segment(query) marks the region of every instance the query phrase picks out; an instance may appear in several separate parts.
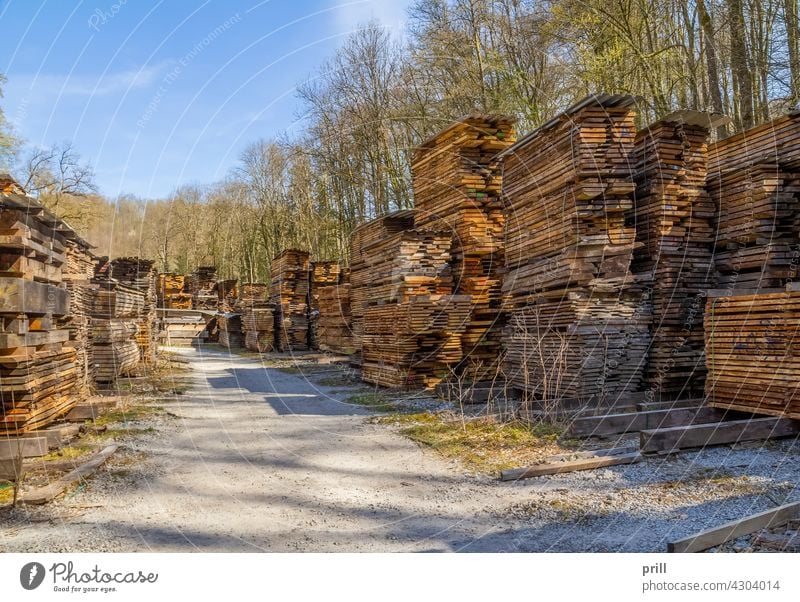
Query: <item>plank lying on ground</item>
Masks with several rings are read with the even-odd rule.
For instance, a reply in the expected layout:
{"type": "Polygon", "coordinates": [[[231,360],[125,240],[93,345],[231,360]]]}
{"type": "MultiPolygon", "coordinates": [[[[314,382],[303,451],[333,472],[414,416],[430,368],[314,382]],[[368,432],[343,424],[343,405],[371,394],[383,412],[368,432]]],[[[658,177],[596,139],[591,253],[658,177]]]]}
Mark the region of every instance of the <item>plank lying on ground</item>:
{"type": "Polygon", "coordinates": [[[667,543],[667,552],[678,553],[699,552],[721,544],[733,539],[764,529],[779,526],[800,515],[800,502],[794,502],[724,524],[718,527],[702,531],[686,538],[672,542],[667,543]]]}
{"type": "Polygon", "coordinates": [[[640,450],[645,453],[660,452],[667,452],[681,449],[733,443],[789,436],[800,434],[800,421],[770,417],[684,426],[640,431],[640,450]]]}
{"type": "Polygon", "coordinates": [[[21,501],[25,504],[38,505],[46,503],[50,501],[62,493],[67,487],[91,474],[97,469],[117,450],[118,446],[115,444],[106,447],[89,461],[55,481],[46,486],[27,492],[22,496],[21,501]]]}
{"type": "Polygon", "coordinates": [[[6,437],[0,438],[0,459],[16,458],[18,456],[25,458],[41,456],[48,453],[48,439],[44,436],[32,436],[30,437],[6,437]]]}
{"type": "Polygon", "coordinates": [[[601,436],[661,428],[682,426],[707,422],[719,422],[726,416],[726,411],[705,407],[683,408],[590,416],[575,419],[570,426],[569,434],[575,436],[601,436]]]}
{"type": "Polygon", "coordinates": [[[641,412],[648,411],[672,409],[682,408],[697,407],[703,404],[704,400],[701,398],[695,398],[691,399],[687,399],[667,401],[649,402],[636,403],[636,410],[641,412]]]}
{"type": "Polygon", "coordinates": [[[556,456],[543,463],[524,468],[505,470],[501,472],[501,481],[517,480],[541,476],[593,469],[616,465],[631,464],[641,461],[642,457],[639,451],[632,451],[628,448],[617,448],[613,449],[601,450],[591,452],[581,452],[571,455],[556,456]],[[573,460],[564,459],[578,456],[573,460]]]}

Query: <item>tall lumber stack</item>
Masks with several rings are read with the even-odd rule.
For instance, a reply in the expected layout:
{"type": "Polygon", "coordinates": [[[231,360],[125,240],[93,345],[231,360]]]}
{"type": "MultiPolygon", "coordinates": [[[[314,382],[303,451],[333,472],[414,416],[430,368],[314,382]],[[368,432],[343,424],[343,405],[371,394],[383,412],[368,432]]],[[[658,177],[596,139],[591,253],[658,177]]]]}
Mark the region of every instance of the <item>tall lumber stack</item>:
{"type": "Polygon", "coordinates": [[[59,327],[56,320],[67,315],[69,304],[68,293],[62,282],[62,268],[66,260],[66,241],[75,236],[72,230],[31,198],[9,176],[1,175],[0,180],[0,434],[24,433],[46,425],[69,411],[77,401],[75,390],[77,373],[75,348],[67,346],[69,331],[59,327]]]}
{"type": "Polygon", "coordinates": [[[335,285],[340,281],[341,275],[341,265],[336,261],[315,261],[310,264],[309,310],[310,323],[309,342],[311,349],[318,349],[318,325],[321,315],[319,302],[320,300],[320,288],[335,285]]]}
{"type": "Polygon", "coordinates": [[[598,95],[584,99],[505,151],[503,188],[508,208],[505,256],[507,273],[502,287],[511,312],[505,334],[506,357],[505,374],[512,384],[539,398],[576,398],[599,403],[625,392],[638,390],[642,383],[642,364],[649,342],[650,313],[641,287],[637,285],[629,269],[635,241],[635,228],[625,222],[626,213],[632,210],[634,188],[631,157],[635,137],[633,97],[598,95]]]}
{"type": "Polygon", "coordinates": [[[219,299],[215,290],[216,278],[216,267],[210,266],[202,266],[197,268],[191,276],[192,309],[200,309],[216,311],[218,309],[219,299]]]}
{"type": "Polygon", "coordinates": [[[301,250],[287,249],[273,259],[271,269],[270,299],[275,306],[276,334],[276,345],[279,351],[300,351],[309,349],[309,311],[308,307],[309,293],[309,253],[301,250]]]}
{"type": "Polygon", "coordinates": [[[218,340],[220,345],[229,349],[244,348],[244,335],[242,329],[242,318],[241,314],[229,312],[219,312],[216,316],[218,331],[218,340]]]}
{"type": "Polygon", "coordinates": [[[712,257],[714,205],[705,189],[707,169],[707,141],[713,117],[709,114],[690,111],[681,111],[670,115],[637,133],[634,152],[636,192],[635,208],[629,212],[628,221],[636,225],[636,240],[641,246],[634,252],[633,271],[642,276],[648,287],[653,310],[652,341],[646,369],[647,387],[654,397],[663,395],[673,398],[683,395],[702,395],[705,375],[703,321],[706,291],[713,285],[712,257]]]}
{"type": "Polygon", "coordinates": [[[352,332],[352,322],[350,304],[350,293],[349,270],[343,269],[338,283],[315,288],[316,301],[319,312],[316,324],[317,343],[320,350],[350,355],[356,351],[354,338],[352,332]]]}
{"type": "Polygon", "coordinates": [[[501,115],[471,115],[451,125],[415,150],[412,166],[415,207],[415,227],[419,229],[451,232],[452,238],[452,268],[456,293],[470,296],[472,305],[467,324],[461,336],[464,359],[459,371],[466,377],[479,380],[496,377],[501,343],[501,276],[499,272],[503,266],[503,233],[505,218],[501,195],[502,181],[502,167],[497,155],[515,142],[514,118],[501,115]]]}
{"type": "Polygon", "coordinates": [[[365,262],[365,249],[381,240],[403,231],[410,230],[414,228],[414,210],[402,210],[375,219],[360,225],[354,230],[351,237],[350,254],[350,296],[351,326],[354,346],[357,353],[361,350],[364,327],[364,316],[367,305],[367,294],[372,278],[365,262]]]}
{"type": "Polygon", "coordinates": [[[94,286],[91,282],[94,274],[94,260],[88,243],[80,239],[67,241],[65,252],[66,261],[62,268],[62,274],[69,296],[69,313],[59,319],[60,326],[69,330],[69,340],[65,345],[76,350],[76,392],[79,398],[84,398],[90,394],[94,387],[94,366],[92,348],[91,316],[93,303],[94,286]]]}
{"type": "Polygon", "coordinates": [[[147,364],[152,364],[155,360],[157,349],[158,319],[156,310],[157,301],[158,276],[155,270],[153,260],[147,260],[136,257],[124,257],[111,260],[111,277],[115,280],[126,284],[143,293],[144,306],[137,317],[137,326],[136,341],[140,351],[141,360],[147,364]]]}
{"type": "Polygon", "coordinates": [[[192,309],[192,296],[190,292],[187,292],[187,284],[185,276],[171,273],[159,273],[158,294],[158,307],[169,309],[192,309]]]}
{"type": "Polygon", "coordinates": [[[800,254],[798,235],[800,231],[800,110],[710,145],[707,184],[708,191],[717,207],[715,263],[717,287],[734,290],[778,287],[797,279],[800,254]]]}
{"type": "Polygon", "coordinates": [[[145,311],[145,293],[132,286],[116,281],[110,277],[111,269],[98,269],[94,281],[91,319],[94,369],[96,382],[112,385],[120,375],[130,374],[140,363],[140,352],[136,340],[136,335],[138,330],[137,321],[145,311]]]}
{"type": "Polygon", "coordinates": [[[238,296],[238,290],[237,286],[238,280],[233,279],[219,281],[215,284],[214,289],[217,295],[218,303],[218,311],[225,313],[234,312],[237,304],[238,296]]]}
{"type": "Polygon", "coordinates": [[[267,299],[269,288],[266,284],[256,283],[246,283],[242,285],[237,307],[237,311],[242,315],[241,323],[244,334],[244,345],[248,350],[260,353],[271,352],[275,346],[275,323],[274,308],[267,299]]]}
{"type": "Polygon", "coordinates": [[[359,284],[351,282],[352,298],[363,298],[362,379],[368,382],[394,388],[433,387],[449,375],[452,367],[463,359],[461,339],[470,309],[470,297],[452,295],[453,283],[450,263],[451,234],[444,232],[396,229],[410,217],[404,212],[397,216],[382,217],[360,229],[358,245],[359,284]]]}
{"type": "Polygon", "coordinates": [[[708,376],[706,384],[706,394],[711,406],[724,409],[732,409],[800,419],[800,355],[796,349],[800,340],[800,290],[767,294],[741,294],[723,297],[709,297],[706,304],[705,329],[708,376]]]}

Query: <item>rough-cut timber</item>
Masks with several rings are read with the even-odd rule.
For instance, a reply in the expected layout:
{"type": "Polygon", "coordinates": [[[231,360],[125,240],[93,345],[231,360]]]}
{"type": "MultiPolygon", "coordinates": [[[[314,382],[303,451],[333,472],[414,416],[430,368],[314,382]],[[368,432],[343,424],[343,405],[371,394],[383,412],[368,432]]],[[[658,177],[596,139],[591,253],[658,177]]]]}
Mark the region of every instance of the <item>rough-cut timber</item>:
{"type": "Polygon", "coordinates": [[[218,313],[216,319],[218,328],[219,344],[229,349],[243,348],[245,343],[242,328],[242,318],[241,314],[233,313],[218,313]]]}
{"type": "Polygon", "coordinates": [[[270,289],[270,300],[275,305],[276,333],[276,345],[279,351],[300,351],[309,349],[309,311],[308,307],[309,287],[309,255],[307,251],[289,249],[284,251],[273,259],[271,269],[272,275],[270,289]]]}
{"type": "Polygon", "coordinates": [[[94,258],[87,243],[77,240],[67,242],[66,252],[67,262],[62,266],[63,277],[69,297],[69,313],[62,317],[60,324],[69,331],[69,342],[64,344],[76,350],[76,393],[79,400],[85,398],[93,391],[95,383],[92,338],[91,319],[94,291],[94,286],[91,281],[94,274],[94,258]]]}
{"type": "Polygon", "coordinates": [[[507,203],[504,294],[511,311],[505,333],[506,360],[505,373],[510,382],[536,398],[555,399],[565,397],[601,400],[639,389],[642,383],[642,365],[649,342],[650,308],[630,270],[636,228],[626,222],[626,213],[632,211],[634,189],[632,155],[635,135],[633,97],[600,95],[586,98],[505,151],[503,190],[507,203]]]}
{"type": "Polygon", "coordinates": [[[170,309],[192,309],[192,297],[191,292],[187,290],[187,284],[185,276],[169,273],[159,273],[158,294],[158,307],[170,309]]]}
{"type": "Polygon", "coordinates": [[[139,348],[142,361],[149,364],[155,361],[157,349],[157,337],[158,327],[156,310],[157,304],[157,298],[158,276],[155,270],[153,260],[141,259],[137,257],[125,257],[112,260],[111,265],[111,277],[143,293],[143,307],[138,316],[137,325],[136,341],[139,348]]]}
{"type": "Polygon", "coordinates": [[[463,360],[456,369],[460,377],[478,380],[496,377],[502,324],[501,305],[501,277],[499,272],[503,266],[503,232],[505,217],[501,195],[502,181],[502,165],[497,155],[515,142],[514,118],[502,115],[471,115],[451,125],[416,149],[413,156],[412,167],[415,208],[415,228],[424,230],[447,231],[452,235],[451,262],[455,294],[470,295],[472,306],[466,326],[461,336],[463,360]]]}
{"type": "Polygon", "coordinates": [[[309,334],[309,344],[312,349],[319,349],[318,330],[319,320],[321,316],[320,305],[319,300],[321,288],[335,285],[340,282],[342,271],[340,264],[336,261],[313,261],[310,265],[309,308],[310,327],[309,334]]]}
{"type": "Polygon", "coordinates": [[[215,290],[216,278],[216,267],[210,266],[201,266],[191,275],[192,309],[218,310],[219,299],[215,290]]]}
{"type": "Polygon", "coordinates": [[[706,394],[711,406],[800,419],[800,356],[797,347],[800,342],[800,291],[769,294],[755,294],[721,297],[709,297],[706,304],[705,323],[706,365],[708,371],[706,394]]]}
{"type": "Polygon", "coordinates": [[[713,285],[712,254],[714,205],[705,189],[707,170],[707,140],[714,117],[705,113],[680,111],[648,126],[637,134],[633,156],[636,188],[635,205],[628,215],[628,222],[635,224],[638,247],[635,252],[632,269],[646,284],[653,310],[652,339],[646,370],[647,389],[653,398],[692,395],[703,392],[705,374],[703,330],[702,326],[706,291],[713,285]]]}
{"type": "Polygon", "coordinates": [[[343,270],[341,283],[318,287],[316,291],[316,302],[318,303],[319,315],[317,319],[317,343],[319,348],[324,351],[347,354],[352,354],[356,351],[354,338],[352,332],[352,322],[350,300],[349,272],[343,270]]]}

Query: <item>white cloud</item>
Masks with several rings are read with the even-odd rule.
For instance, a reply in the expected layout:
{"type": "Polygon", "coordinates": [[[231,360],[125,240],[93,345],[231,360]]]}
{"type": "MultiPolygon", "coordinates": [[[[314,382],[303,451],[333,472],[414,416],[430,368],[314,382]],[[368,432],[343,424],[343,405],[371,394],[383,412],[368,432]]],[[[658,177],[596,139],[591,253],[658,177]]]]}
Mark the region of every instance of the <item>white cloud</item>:
{"type": "Polygon", "coordinates": [[[333,6],[336,6],[334,13],[337,28],[341,31],[350,31],[372,19],[376,19],[396,33],[401,34],[404,30],[407,17],[407,9],[412,0],[344,0],[334,2],[333,6]]]}

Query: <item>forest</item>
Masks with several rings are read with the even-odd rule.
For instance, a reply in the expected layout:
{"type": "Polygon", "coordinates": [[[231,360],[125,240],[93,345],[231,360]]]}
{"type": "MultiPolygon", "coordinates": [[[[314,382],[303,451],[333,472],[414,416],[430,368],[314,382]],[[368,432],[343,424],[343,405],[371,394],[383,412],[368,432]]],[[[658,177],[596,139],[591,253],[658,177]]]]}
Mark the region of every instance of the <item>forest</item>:
{"type": "Polygon", "coordinates": [[[409,165],[412,148],[452,121],[472,112],[515,114],[519,136],[531,131],[584,95],[598,91],[639,96],[638,117],[640,127],[676,109],[695,109],[727,114],[732,120],[713,134],[720,139],[786,112],[800,101],[800,50],[797,0],[418,0],[410,7],[405,31],[397,32],[374,20],[355,30],[312,78],[297,87],[305,117],[301,134],[252,141],[224,181],[187,185],[165,198],[104,197],[94,184],[90,149],[76,149],[64,143],[45,149],[26,149],[0,111],[0,157],[23,186],[95,244],[98,255],[154,257],[162,271],[188,272],[200,265],[217,265],[220,276],[256,282],[268,280],[271,258],[286,247],[309,249],[317,259],[346,259],[350,232],[361,222],[390,211],[412,207],[409,165]]]}

